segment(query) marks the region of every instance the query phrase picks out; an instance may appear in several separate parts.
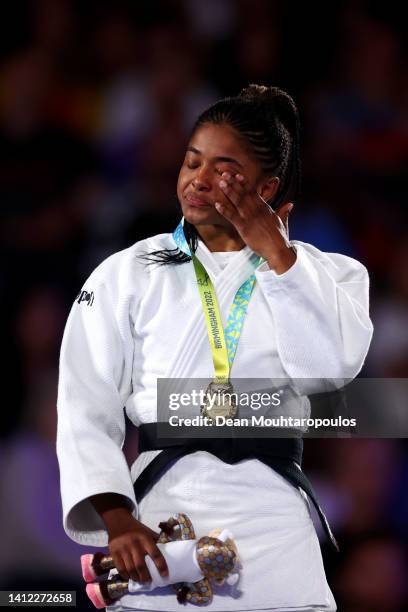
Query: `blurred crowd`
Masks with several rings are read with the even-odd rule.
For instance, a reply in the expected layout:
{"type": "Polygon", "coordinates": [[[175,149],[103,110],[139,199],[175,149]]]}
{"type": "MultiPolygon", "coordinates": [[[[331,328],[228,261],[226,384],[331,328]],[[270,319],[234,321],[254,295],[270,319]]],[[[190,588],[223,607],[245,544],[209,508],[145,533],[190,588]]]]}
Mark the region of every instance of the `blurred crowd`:
{"type": "MultiPolygon", "coordinates": [[[[79,581],[79,556],[84,550],[68,540],[62,531],[55,446],[55,407],[59,348],[66,316],[86,277],[104,258],[146,236],[171,231],[181,217],[176,196],[176,179],[191,125],[198,113],[218,98],[236,93],[250,82],[278,85],[292,94],[299,107],[302,125],[303,193],[291,216],[291,238],[312,243],[320,249],[354,256],[367,266],[371,280],[371,311],[376,334],[362,376],[403,378],[408,376],[408,232],[405,179],[408,156],[408,76],[402,12],[397,3],[350,1],[305,4],[291,0],[179,0],[126,2],[122,0],[16,0],[4,11],[0,31],[0,188],[2,219],[0,269],[3,393],[2,434],[0,440],[0,523],[1,527],[0,588],[67,588],[83,590],[79,581]]],[[[408,446],[404,440],[343,440],[307,440],[306,465],[341,544],[341,553],[333,557],[324,546],[327,574],[342,612],[402,612],[408,609],[407,584],[408,446]]],[[[131,461],[137,452],[136,435],[130,430],[126,450],[131,461]]],[[[81,599],[77,609],[90,609],[81,599]]]]}

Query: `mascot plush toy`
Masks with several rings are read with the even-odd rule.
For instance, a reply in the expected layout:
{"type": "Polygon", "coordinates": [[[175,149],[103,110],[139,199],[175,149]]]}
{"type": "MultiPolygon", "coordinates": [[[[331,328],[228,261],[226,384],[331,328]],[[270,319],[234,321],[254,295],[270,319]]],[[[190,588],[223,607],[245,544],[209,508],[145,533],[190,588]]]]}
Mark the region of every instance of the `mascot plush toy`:
{"type": "Polygon", "coordinates": [[[169,572],[168,576],[162,578],[151,558],[147,554],[145,560],[152,579],[150,583],[140,583],[131,579],[127,581],[121,580],[111,557],[101,553],[81,555],[81,561],[83,577],[87,583],[86,591],[93,604],[98,608],[106,607],[125,594],[152,590],[156,588],[171,585],[175,591],[179,603],[189,602],[196,605],[207,605],[211,603],[213,596],[212,582],[220,586],[226,581],[230,586],[236,584],[239,579],[238,569],[240,562],[235,544],[232,539],[232,534],[227,530],[215,530],[197,540],[191,521],[185,514],[175,514],[166,522],[159,523],[160,533],[157,544],[166,560],[169,572]],[[110,579],[96,581],[110,570],[110,579]]]}

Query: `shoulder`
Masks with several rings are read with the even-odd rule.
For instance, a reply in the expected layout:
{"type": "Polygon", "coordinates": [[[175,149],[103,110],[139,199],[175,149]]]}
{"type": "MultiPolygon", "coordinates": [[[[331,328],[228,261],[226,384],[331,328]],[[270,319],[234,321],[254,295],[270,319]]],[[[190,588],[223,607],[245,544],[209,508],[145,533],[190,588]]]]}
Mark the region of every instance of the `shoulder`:
{"type": "Polygon", "coordinates": [[[77,297],[77,301],[92,301],[94,295],[98,292],[109,295],[112,302],[118,304],[128,302],[137,303],[148,287],[152,274],[157,266],[147,264],[143,256],[156,250],[176,248],[171,233],[153,236],[137,242],[127,248],[110,255],[97,266],[86,280],[77,297]]]}
{"type": "Polygon", "coordinates": [[[335,277],[343,282],[356,282],[368,279],[368,272],[365,266],[357,260],[348,256],[338,253],[325,252],[308,243],[294,240],[290,242],[295,248],[299,257],[308,262],[309,265],[322,266],[335,277]]]}
{"type": "Polygon", "coordinates": [[[153,266],[149,266],[144,258],[145,255],[153,251],[165,249],[175,249],[175,244],[170,233],[166,233],[153,236],[139,241],[127,248],[112,254],[100,263],[93,271],[88,279],[96,282],[99,284],[109,284],[115,281],[119,281],[140,280],[144,277],[148,277],[153,266]]]}

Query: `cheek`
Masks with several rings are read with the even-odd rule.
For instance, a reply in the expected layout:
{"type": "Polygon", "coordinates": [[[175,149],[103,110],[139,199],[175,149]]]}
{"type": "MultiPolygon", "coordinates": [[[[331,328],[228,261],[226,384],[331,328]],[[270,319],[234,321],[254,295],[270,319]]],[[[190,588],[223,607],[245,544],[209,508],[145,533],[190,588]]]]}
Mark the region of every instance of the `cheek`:
{"type": "Polygon", "coordinates": [[[183,192],[183,189],[182,178],[180,174],[177,181],[177,195],[179,200],[181,200],[181,196],[183,192]]]}
{"type": "Polygon", "coordinates": [[[188,173],[187,173],[182,169],[181,169],[178,177],[177,184],[177,193],[181,193],[189,183],[189,178],[188,173]]]}

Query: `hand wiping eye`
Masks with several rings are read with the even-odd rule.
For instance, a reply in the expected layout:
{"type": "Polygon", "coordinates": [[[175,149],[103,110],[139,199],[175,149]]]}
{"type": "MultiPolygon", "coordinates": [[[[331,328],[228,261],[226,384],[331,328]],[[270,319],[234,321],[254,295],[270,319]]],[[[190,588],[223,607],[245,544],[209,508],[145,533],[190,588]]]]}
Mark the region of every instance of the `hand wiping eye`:
{"type": "Polygon", "coordinates": [[[273,211],[266,199],[266,194],[257,191],[255,187],[248,189],[243,175],[238,173],[234,175],[224,171],[218,185],[224,196],[224,201],[215,203],[215,207],[219,213],[233,224],[243,240],[252,250],[269,262],[271,266],[279,273],[286,271],[296,261],[296,256],[289,242],[288,229],[288,216],[294,205],[289,202],[280,207],[277,212],[273,211]]]}

